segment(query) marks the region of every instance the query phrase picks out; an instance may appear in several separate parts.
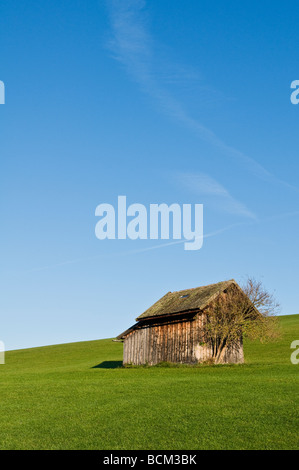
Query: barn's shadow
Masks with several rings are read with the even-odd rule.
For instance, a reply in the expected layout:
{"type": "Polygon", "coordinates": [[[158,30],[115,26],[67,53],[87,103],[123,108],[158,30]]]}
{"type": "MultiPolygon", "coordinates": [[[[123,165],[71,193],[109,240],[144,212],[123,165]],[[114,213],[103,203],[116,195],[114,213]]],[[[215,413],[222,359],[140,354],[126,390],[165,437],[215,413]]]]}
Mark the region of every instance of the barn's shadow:
{"type": "Polygon", "coordinates": [[[91,368],[109,369],[114,369],[122,367],[122,361],[103,361],[103,362],[96,365],[91,368]]]}

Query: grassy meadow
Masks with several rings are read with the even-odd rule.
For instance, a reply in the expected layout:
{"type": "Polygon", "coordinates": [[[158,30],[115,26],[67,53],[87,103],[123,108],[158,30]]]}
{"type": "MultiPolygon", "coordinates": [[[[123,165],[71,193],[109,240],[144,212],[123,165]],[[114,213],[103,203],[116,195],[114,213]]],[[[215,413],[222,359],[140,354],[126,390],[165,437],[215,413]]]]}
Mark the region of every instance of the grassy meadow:
{"type": "Polygon", "coordinates": [[[170,367],[166,366],[122,368],[122,344],[113,342],[109,339],[58,345],[6,352],[6,365],[0,365],[0,449],[114,449],[133,450],[258,449],[299,449],[299,365],[293,365],[290,361],[290,343],[299,338],[299,315],[280,317],[281,337],[278,342],[269,344],[244,343],[245,365],[189,366],[170,367]]]}

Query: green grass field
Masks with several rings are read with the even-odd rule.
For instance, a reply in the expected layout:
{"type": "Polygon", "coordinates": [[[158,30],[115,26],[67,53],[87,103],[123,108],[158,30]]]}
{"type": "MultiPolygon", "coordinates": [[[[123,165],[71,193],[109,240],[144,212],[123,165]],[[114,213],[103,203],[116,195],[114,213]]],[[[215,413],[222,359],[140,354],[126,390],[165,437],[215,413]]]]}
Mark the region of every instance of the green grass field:
{"type": "Polygon", "coordinates": [[[239,449],[299,449],[299,366],[290,363],[290,343],[299,338],[299,315],[281,317],[282,338],[275,344],[245,343],[245,365],[235,365],[132,368],[121,368],[122,344],[106,340],[74,343],[6,352],[6,365],[0,365],[0,449],[139,449],[152,450],[239,449]]]}

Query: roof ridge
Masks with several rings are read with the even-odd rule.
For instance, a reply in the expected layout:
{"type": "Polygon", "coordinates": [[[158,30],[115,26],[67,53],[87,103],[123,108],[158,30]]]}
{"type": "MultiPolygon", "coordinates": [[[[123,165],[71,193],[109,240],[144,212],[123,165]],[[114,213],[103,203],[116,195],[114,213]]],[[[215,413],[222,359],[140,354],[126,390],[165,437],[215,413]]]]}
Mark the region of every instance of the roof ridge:
{"type": "Polygon", "coordinates": [[[215,283],[208,284],[203,286],[199,286],[191,288],[183,289],[177,291],[167,292],[173,294],[182,292],[186,291],[193,290],[201,288],[207,288],[212,286],[216,286],[218,284],[228,283],[232,282],[236,283],[237,282],[233,279],[229,279],[231,280],[220,281],[215,283]]]}
{"type": "Polygon", "coordinates": [[[181,291],[168,292],[163,296],[144,312],[136,318],[136,321],[146,318],[168,314],[172,314],[187,310],[202,309],[217,295],[228,287],[233,284],[238,285],[234,279],[229,279],[231,280],[222,281],[204,286],[194,287],[194,288],[179,290],[181,291]]]}

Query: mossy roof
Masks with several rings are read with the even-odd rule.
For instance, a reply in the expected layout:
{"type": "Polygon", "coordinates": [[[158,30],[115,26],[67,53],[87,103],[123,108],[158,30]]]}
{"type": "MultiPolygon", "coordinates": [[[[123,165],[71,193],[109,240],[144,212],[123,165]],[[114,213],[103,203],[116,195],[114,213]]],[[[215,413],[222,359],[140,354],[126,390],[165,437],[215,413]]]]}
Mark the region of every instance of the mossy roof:
{"type": "Polygon", "coordinates": [[[173,292],[169,292],[166,294],[143,313],[136,318],[136,321],[142,320],[147,318],[165,315],[176,314],[182,312],[193,310],[201,310],[204,308],[222,292],[231,285],[237,283],[233,280],[229,280],[195,288],[187,289],[173,292]]]}

